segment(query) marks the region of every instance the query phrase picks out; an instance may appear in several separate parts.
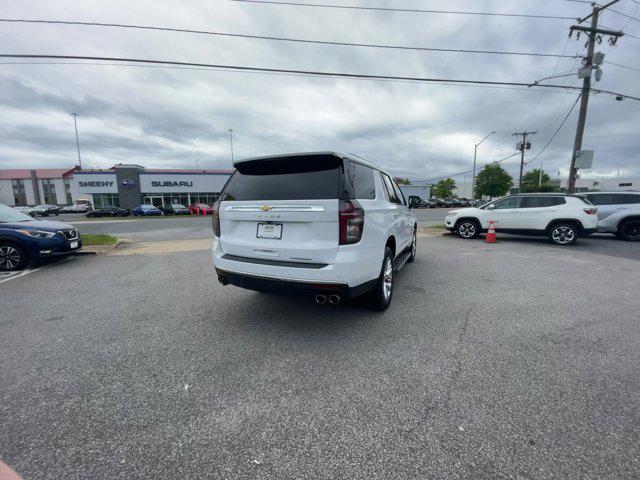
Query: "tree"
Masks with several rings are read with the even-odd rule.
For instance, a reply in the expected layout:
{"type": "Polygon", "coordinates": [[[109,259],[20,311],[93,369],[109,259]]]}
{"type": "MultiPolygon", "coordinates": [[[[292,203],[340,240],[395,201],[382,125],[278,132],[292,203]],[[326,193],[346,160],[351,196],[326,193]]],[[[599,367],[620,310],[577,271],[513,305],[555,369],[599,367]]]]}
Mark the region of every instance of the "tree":
{"type": "Polygon", "coordinates": [[[543,171],[542,172],[541,184],[540,181],[540,169],[535,169],[528,172],[524,175],[522,181],[522,193],[531,192],[547,192],[553,190],[553,185],[551,185],[549,175],[543,171]]]}
{"type": "Polygon", "coordinates": [[[513,185],[513,179],[506,170],[501,167],[498,163],[493,163],[485,166],[478,174],[476,178],[475,195],[476,198],[480,198],[485,196],[494,197],[505,195],[513,185]]]}
{"type": "Polygon", "coordinates": [[[394,177],[395,182],[399,185],[410,185],[411,183],[409,179],[397,177],[394,177]]]}
{"type": "Polygon", "coordinates": [[[435,184],[431,189],[431,195],[435,197],[444,198],[454,197],[453,191],[456,187],[455,181],[450,178],[446,179],[442,179],[435,184]]]}

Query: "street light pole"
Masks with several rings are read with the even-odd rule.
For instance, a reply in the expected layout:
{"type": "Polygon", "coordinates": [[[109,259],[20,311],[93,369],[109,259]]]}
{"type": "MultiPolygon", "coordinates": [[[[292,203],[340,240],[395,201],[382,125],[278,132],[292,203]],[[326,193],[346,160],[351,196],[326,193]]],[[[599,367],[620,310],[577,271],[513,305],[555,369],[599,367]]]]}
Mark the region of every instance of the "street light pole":
{"type": "Polygon", "coordinates": [[[497,132],[493,131],[488,134],[479,142],[474,146],[474,159],[473,164],[472,185],[471,198],[475,200],[475,189],[476,171],[477,149],[489,136],[496,133],[497,132]]]}
{"type": "Polygon", "coordinates": [[[78,131],[77,122],[78,113],[72,113],[74,120],[75,131],[77,148],[79,166],[82,167],[81,160],[78,131]]]}
{"type": "Polygon", "coordinates": [[[229,129],[230,143],[231,157],[232,165],[234,161],[234,157],[233,138],[233,129],[229,129]]]}

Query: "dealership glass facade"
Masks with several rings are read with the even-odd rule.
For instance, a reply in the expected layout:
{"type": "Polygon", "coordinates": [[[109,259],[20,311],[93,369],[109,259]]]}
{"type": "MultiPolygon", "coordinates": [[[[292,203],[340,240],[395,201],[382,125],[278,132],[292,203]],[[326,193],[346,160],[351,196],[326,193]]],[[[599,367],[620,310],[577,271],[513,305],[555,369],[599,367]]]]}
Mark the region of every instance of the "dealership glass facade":
{"type": "Polygon", "coordinates": [[[55,205],[57,204],[57,200],[55,186],[53,180],[49,179],[43,179],[42,182],[44,201],[45,204],[50,204],[55,205]]]}
{"type": "Polygon", "coordinates": [[[93,200],[93,204],[94,208],[116,207],[120,207],[119,198],[118,194],[105,193],[107,194],[92,194],[93,200]]]}
{"type": "Polygon", "coordinates": [[[14,204],[22,206],[27,204],[26,193],[25,189],[24,180],[20,179],[13,179],[12,184],[14,200],[14,204]]]}
{"type": "Polygon", "coordinates": [[[143,202],[147,204],[153,204],[157,206],[165,206],[171,204],[180,204],[186,206],[196,203],[202,203],[212,205],[219,198],[219,193],[162,193],[152,194],[144,194],[143,202]]]}

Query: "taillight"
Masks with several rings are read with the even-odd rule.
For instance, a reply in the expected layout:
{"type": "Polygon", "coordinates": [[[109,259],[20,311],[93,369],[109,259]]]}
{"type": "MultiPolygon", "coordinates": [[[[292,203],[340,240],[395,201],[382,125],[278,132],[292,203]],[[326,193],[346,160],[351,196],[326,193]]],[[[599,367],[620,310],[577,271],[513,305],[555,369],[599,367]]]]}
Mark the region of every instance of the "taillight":
{"type": "Polygon", "coordinates": [[[356,200],[340,200],[339,211],[339,244],[344,245],[358,243],[361,239],[364,226],[364,211],[356,200]]]}
{"type": "Polygon", "coordinates": [[[219,209],[220,205],[219,202],[215,202],[212,208],[212,222],[214,235],[217,237],[220,237],[220,222],[219,209]]]}
{"type": "Polygon", "coordinates": [[[592,207],[590,208],[585,208],[583,209],[585,213],[592,215],[595,215],[597,212],[597,208],[592,207]]]}

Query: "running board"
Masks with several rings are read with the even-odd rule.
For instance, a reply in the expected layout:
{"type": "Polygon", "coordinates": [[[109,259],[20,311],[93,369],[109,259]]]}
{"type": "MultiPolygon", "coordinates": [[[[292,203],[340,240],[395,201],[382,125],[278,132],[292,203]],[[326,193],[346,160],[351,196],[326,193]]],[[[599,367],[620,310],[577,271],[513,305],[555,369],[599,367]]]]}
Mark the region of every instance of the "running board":
{"type": "Polygon", "coordinates": [[[410,257],[411,255],[411,250],[405,250],[400,256],[395,259],[393,263],[393,268],[395,272],[400,271],[410,257]]]}

